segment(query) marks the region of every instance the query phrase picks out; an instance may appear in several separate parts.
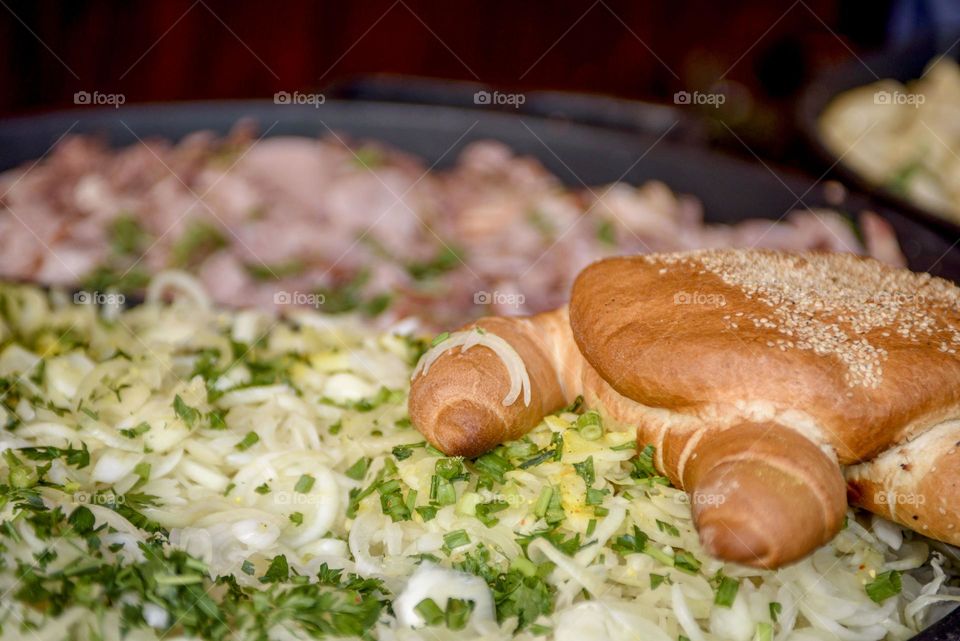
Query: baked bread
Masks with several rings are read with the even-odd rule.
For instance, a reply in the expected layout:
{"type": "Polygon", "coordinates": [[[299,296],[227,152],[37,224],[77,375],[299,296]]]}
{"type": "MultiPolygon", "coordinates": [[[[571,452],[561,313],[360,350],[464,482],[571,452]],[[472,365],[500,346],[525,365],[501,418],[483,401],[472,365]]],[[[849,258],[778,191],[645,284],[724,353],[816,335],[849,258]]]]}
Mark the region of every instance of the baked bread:
{"type": "MultiPolygon", "coordinates": [[[[564,341],[555,339],[555,333],[569,334],[566,309],[528,318],[488,317],[462,328],[436,346],[421,359],[412,381],[408,405],[411,420],[432,445],[448,454],[471,457],[479,455],[506,441],[520,438],[541,421],[544,416],[569,402],[558,373],[566,366],[567,354],[560,357],[554,353],[554,345],[564,341]],[[491,349],[465,349],[450,346],[456,337],[474,333],[478,340],[499,339],[507,342],[515,353],[505,357],[491,349]],[[510,395],[511,379],[504,361],[519,358],[528,375],[530,384],[512,403],[504,404],[503,400],[510,395]],[[433,354],[439,357],[431,363],[433,354]]],[[[579,383],[575,383],[574,398],[579,392],[579,383]]],[[[576,351],[571,339],[566,342],[576,351]]]]}
{"type": "Polygon", "coordinates": [[[722,559],[773,568],[798,559],[836,535],[847,506],[841,465],[846,466],[851,500],[886,517],[947,542],[960,543],[960,499],[956,419],[960,406],[960,364],[955,351],[960,342],[960,292],[948,282],[845,254],[788,255],[765,251],[724,250],[610,259],[587,267],[574,284],[567,326],[565,309],[526,319],[483,320],[478,324],[500,334],[524,362],[529,380],[529,403],[507,397],[516,390],[517,368],[489,349],[435,349],[433,370],[413,378],[410,400],[411,419],[433,444],[450,454],[472,455],[527,432],[540,418],[580,393],[614,425],[637,430],[639,442],[654,444],[658,469],[692,496],[693,514],[706,550],[722,559]]]}
{"type": "Polygon", "coordinates": [[[842,464],[868,460],[884,449],[960,413],[960,290],[945,280],[886,266],[872,259],[837,253],[793,255],[767,251],[724,250],[611,259],[592,264],[579,275],[571,295],[570,319],[575,339],[586,359],[620,393],[642,404],[721,423],[756,417],[775,419],[834,449],[842,464]]]}

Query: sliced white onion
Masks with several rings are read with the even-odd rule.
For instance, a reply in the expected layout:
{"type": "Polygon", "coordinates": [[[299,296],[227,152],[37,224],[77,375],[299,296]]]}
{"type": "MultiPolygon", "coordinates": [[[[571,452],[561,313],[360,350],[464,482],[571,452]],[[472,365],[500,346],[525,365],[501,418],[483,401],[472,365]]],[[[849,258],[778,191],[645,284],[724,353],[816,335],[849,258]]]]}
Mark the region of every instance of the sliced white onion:
{"type": "Polygon", "coordinates": [[[460,599],[474,602],[474,606],[470,620],[471,626],[487,628],[495,624],[495,609],[492,595],[485,581],[477,576],[444,568],[431,564],[425,563],[411,576],[404,590],[393,603],[393,609],[401,625],[416,628],[422,627],[425,623],[424,619],[416,610],[416,606],[425,599],[431,598],[441,609],[445,609],[448,599],[460,599]]]}
{"type": "Polygon", "coordinates": [[[210,298],[198,280],[188,273],[180,270],[168,270],[159,273],[153,277],[146,291],[146,302],[155,304],[163,302],[164,294],[168,292],[185,295],[187,299],[197,307],[203,310],[208,310],[211,306],[210,298]]]}

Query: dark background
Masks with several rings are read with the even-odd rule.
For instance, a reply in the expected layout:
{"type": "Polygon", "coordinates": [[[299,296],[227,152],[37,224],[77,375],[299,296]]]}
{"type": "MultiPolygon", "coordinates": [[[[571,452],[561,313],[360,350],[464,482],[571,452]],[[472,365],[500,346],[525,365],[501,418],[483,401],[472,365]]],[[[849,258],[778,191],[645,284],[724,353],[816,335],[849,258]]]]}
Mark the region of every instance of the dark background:
{"type": "Polygon", "coordinates": [[[508,91],[557,89],[599,93],[671,104],[676,90],[722,90],[729,100],[720,108],[689,108],[703,122],[704,142],[746,156],[756,154],[789,164],[805,163],[794,122],[797,96],[821,68],[858,57],[925,22],[937,22],[942,2],[875,0],[720,1],[716,0],[632,1],[617,0],[553,1],[466,0],[455,2],[396,0],[344,2],[253,2],[218,0],[169,0],[161,2],[2,1],[0,9],[0,115],[73,107],[74,91],[122,93],[127,102],[266,97],[280,90],[321,90],[367,73],[403,74],[477,82],[508,91]]]}

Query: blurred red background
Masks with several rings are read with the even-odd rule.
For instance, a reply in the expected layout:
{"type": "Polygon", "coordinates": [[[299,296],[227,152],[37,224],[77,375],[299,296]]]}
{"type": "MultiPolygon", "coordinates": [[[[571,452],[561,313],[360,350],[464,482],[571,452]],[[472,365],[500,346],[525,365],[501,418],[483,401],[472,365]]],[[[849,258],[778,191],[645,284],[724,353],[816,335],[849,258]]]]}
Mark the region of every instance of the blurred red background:
{"type": "MultiPolygon", "coordinates": [[[[883,43],[890,2],[823,0],[717,2],[713,0],[642,2],[619,0],[541,1],[464,0],[454,3],[383,0],[359,2],[250,2],[218,0],[169,0],[160,3],[5,1],[0,12],[0,84],[0,113],[7,114],[72,106],[75,91],[122,93],[127,102],[266,97],[279,90],[317,90],[359,75],[384,72],[479,82],[506,90],[560,89],[602,93],[669,103],[675,90],[707,90],[720,80],[733,98],[724,108],[723,120],[766,155],[785,159],[793,150],[793,101],[818,68],[850,57],[883,43]]],[[[708,127],[714,143],[736,147],[728,130],[708,127]]]]}

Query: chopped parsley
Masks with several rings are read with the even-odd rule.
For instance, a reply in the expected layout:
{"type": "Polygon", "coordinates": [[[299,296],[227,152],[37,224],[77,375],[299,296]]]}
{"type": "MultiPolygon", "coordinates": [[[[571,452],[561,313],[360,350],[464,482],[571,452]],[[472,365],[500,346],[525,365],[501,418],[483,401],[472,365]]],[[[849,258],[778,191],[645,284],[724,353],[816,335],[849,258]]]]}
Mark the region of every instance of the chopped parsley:
{"type": "Polygon", "coordinates": [[[400,445],[393,448],[392,451],[393,456],[399,461],[405,460],[413,455],[413,450],[416,448],[421,448],[426,446],[426,442],[421,442],[412,444],[400,445]]]}
{"type": "Polygon", "coordinates": [[[142,422],[132,428],[126,429],[120,429],[119,431],[125,438],[133,439],[144,434],[152,428],[147,422],[142,422]]]}
{"type": "Polygon", "coordinates": [[[179,395],[176,395],[173,403],[173,407],[176,414],[187,426],[189,428],[193,428],[201,416],[200,411],[195,408],[188,406],[179,395]]]}
{"type": "Polygon", "coordinates": [[[593,456],[592,455],[580,463],[574,463],[573,466],[577,473],[584,481],[588,489],[592,486],[596,479],[593,456]]]}
{"type": "Polygon", "coordinates": [[[658,519],[656,523],[659,530],[672,536],[677,537],[680,535],[679,529],[675,526],[669,523],[662,521],[658,519]]]}

